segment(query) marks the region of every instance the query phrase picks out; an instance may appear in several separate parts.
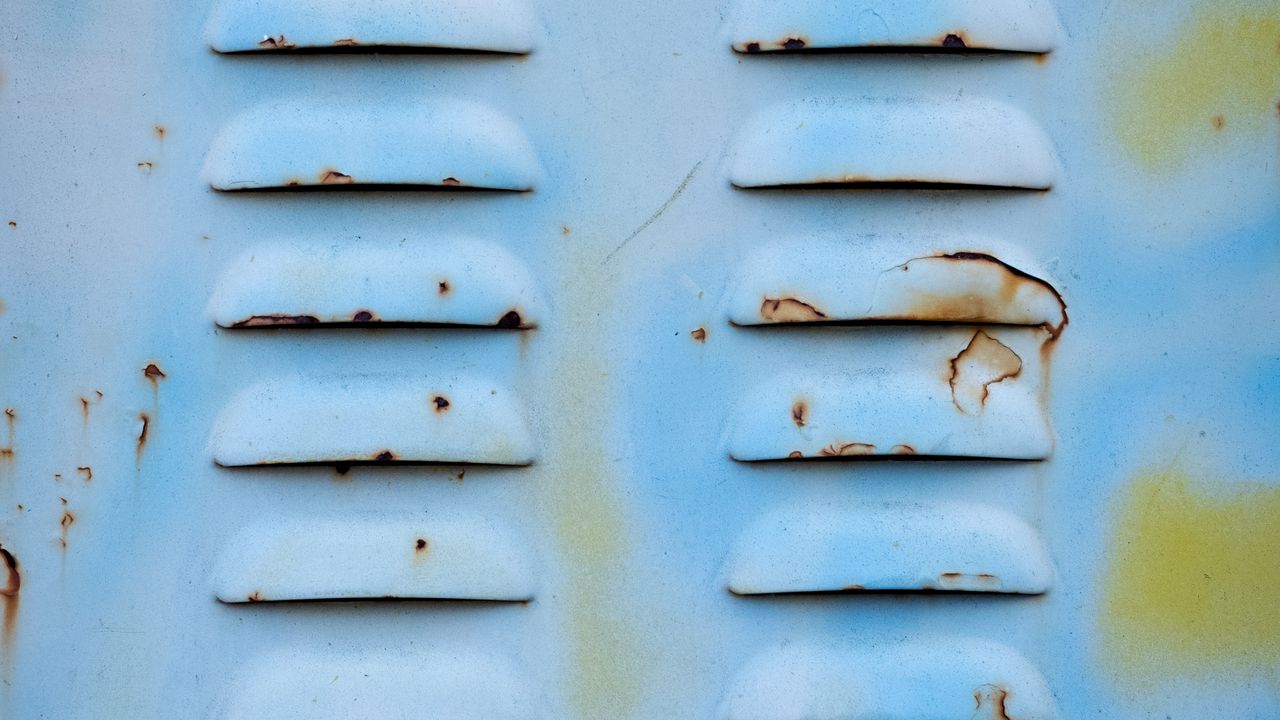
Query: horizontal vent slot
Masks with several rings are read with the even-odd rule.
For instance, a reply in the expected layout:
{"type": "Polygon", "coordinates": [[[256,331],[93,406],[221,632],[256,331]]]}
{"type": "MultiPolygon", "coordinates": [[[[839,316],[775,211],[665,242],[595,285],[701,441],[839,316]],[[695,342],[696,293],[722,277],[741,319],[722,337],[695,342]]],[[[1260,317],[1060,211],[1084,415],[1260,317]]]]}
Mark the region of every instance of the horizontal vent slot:
{"type": "Polygon", "coordinates": [[[389,49],[401,51],[451,51],[526,54],[534,48],[538,24],[532,10],[524,0],[354,0],[217,0],[205,31],[210,47],[221,53],[286,53],[292,51],[369,52],[389,49]]]}
{"type": "Polygon", "coordinates": [[[527,465],[534,460],[533,442],[519,406],[509,390],[472,377],[435,382],[361,376],[347,379],[312,379],[292,378],[260,383],[237,394],[220,413],[210,443],[215,462],[224,467],[283,465],[337,465],[416,463],[527,465]]]}
{"type": "Polygon", "coordinates": [[[818,504],[788,508],[766,516],[746,529],[727,562],[727,587],[737,595],[791,594],[795,593],[924,592],[929,591],[1022,594],[1042,594],[1050,587],[1052,575],[1050,561],[1039,537],[1024,521],[1004,511],[985,506],[957,503],[943,505],[875,504],[838,506],[818,504]]]}
{"type": "Polygon", "coordinates": [[[205,162],[204,177],[213,188],[224,191],[406,189],[531,191],[541,171],[536,156],[522,130],[511,119],[484,105],[461,100],[409,103],[359,104],[297,100],[258,106],[233,119],[219,134],[205,162]]]}
{"type": "Polygon", "coordinates": [[[1058,169],[1048,138],[1023,112],[997,102],[978,100],[874,100],[812,99],[761,110],[739,133],[731,163],[730,180],[738,188],[834,188],[983,189],[1047,190],[1052,186],[1058,169]]]}
{"type": "Polygon", "coordinates": [[[906,360],[895,360],[893,365],[824,373],[794,371],[749,392],[736,407],[728,437],[728,454],[738,461],[786,461],[951,458],[1041,460],[1052,454],[1053,440],[1041,398],[1041,332],[1017,328],[956,328],[908,340],[906,360]]]}
{"type": "Polygon", "coordinates": [[[213,320],[222,328],[431,327],[478,327],[520,329],[536,327],[539,306],[530,272],[505,250],[491,244],[465,240],[425,242],[393,247],[347,246],[326,248],[297,244],[268,245],[247,252],[231,264],[220,279],[209,307],[213,320]]]}
{"type": "Polygon", "coordinates": [[[1054,12],[1046,0],[934,0],[926,3],[915,0],[883,0],[853,3],[836,0],[803,0],[799,2],[778,3],[765,0],[741,0],[733,15],[732,45],[736,51],[746,53],[802,52],[811,51],[944,52],[999,51],[1043,54],[1055,49],[1059,27],[1054,12]]]}
{"type": "Polygon", "coordinates": [[[226,603],[381,599],[455,600],[523,602],[533,598],[535,574],[525,544],[481,518],[463,518],[451,513],[448,518],[307,520],[281,520],[247,527],[232,539],[220,557],[214,580],[216,598],[226,603]]]}
{"type": "Polygon", "coordinates": [[[779,244],[756,251],[741,268],[740,279],[730,301],[730,319],[735,325],[825,324],[946,323],[1039,326],[1056,337],[1067,323],[1066,305],[1053,285],[985,251],[962,250],[915,253],[838,242],[806,241],[779,244]]]}
{"type": "Polygon", "coordinates": [[[980,639],[943,636],[897,641],[864,643],[857,646],[794,640],[756,655],[731,682],[717,717],[726,720],[807,720],[837,718],[889,720],[951,719],[960,720],[1052,720],[1059,716],[1053,694],[1040,671],[1016,651],[1004,645],[980,639]]]}

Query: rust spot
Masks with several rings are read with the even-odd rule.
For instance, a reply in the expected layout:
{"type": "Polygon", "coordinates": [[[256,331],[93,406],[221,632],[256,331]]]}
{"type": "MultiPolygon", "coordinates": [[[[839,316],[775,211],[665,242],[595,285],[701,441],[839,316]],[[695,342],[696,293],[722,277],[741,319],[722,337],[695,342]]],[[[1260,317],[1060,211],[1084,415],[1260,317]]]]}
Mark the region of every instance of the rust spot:
{"type": "Polygon", "coordinates": [[[343,47],[351,47],[358,46],[361,44],[356,39],[349,37],[336,39],[333,43],[334,46],[343,47]]]}
{"type": "Polygon", "coordinates": [[[1224,129],[1225,125],[1225,115],[1220,114],[1213,117],[1212,122],[1213,126],[1216,130],[1220,130],[1224,129]]]}
{"type": "Polygon", "coordinates": [[[85,481],[87,482],[93,480],[93,472],[91,466],[79,466],[76,470],[83,475],[85,481]]]}
{"type": "Polygon", "coordinates": [[[288,187],[292,187],[299,186],[302,184],[300,179],[294,178],[287,178],[284,182],[284,186],[288,187]]]}
{"type": "Polygon", "coordinates": [[[359,323],[363,323],[376,322],[380,321],[373,313],[367,310],[360,310],[352,315],[352,322],[359,323]]]}
{"type": "Polygon", "coordinates": [[[350,184],[354,183],[354,179],[349,175],[334,169],[327,169],[319,175],[319,180],[321,184],[350,184]]]}
{"type": "Polygon", "coordinates": [[[351,466],[344,464],[336,464],[334,468],[335,473],[340,476],[345,476],[350,472],[351,466]]]}
{"type": "Polygon", "coordinates": [[[167,377],[166,373],[155,363],[149,363],[143,370],[143,375],[154,384],[167,377]]]}
{"type": "Polygon", "coordinates": [[[458,186],[462,184],[457,178],[451,177],[447,177],[442,179],[441,184],[447,186],[458,186]]]}
{"type": "Polygon", "coordinates": [[[891,450],[891,454],[902,455],[913,455],[918,453],[912,445],[900,444],[894,446],[891,450]]]}
{"type": "Polygon", "coordinates": [[[850,442],[846,443],[834,443],[825,447],[820,450],[819,454],[824,457],[857,456],[869,455],[874,454],[876,447],[874,444],[855,442],[850,442]]]}
{"type": "Polygon", "coordinates": [[[808,409],[807,402],[803,400],[797,400],[793,405],[791,411],[791,417],[796,426],[801,428],[805,427],[807,420],[807,415],[808,409]]]}
{"type": "Polygon", "coordinates": [[[982,718],[990,720],[1010,720],[1006,707],[1009,691],[998,685],[987,684],[974,689],[974,696],[976,707],[975,718],[982,718]]]}
{"type": "Polygon", "coordinates": [[[561,235],[567,237],[572,233],[569,227],[565,225],[561,225],[561,235]]]}
{"type": "Polygon", "coordinates": [[[965,33],[961,32],[946,34],[942,39],[940,43],[944,48],[955,49],[965,49],[968,45],[965,33]]]}
{"type": "Polygon", "coordinates": [[[980,330],[976,332],[966,348],[950,361],[951,373],[949,380],[954,405],[964,414],[978,414],[984,409],[991,385],[1018,376],[1023,366],[1021,358],[1007,346],[980,330]]]}
{"type": "Polygon", "coordinates": [[[447,280],[440,280],[438,283],[438,294],[443,296],[449,294],[451,291],[451,286],[447,280]]]}
{"type": "Polygon", "coordinates": [[[707,332],[705,328],[700,327],[691,331],[690,335],[696,342],[705,343],[707,338],[707,332]]]}
{"type": "Polygon", "coordinates": [[[154,163],[150,161],[143,161],[136,163],[136,167],[149,174],[154,168],[154,163]]]}
{"type": "Polygon", "coordinates": [[[783,49],[788,50],[797,50],[805,48],[807,44],[804,38],[796,37],[790,37],[783,40],[780,44],[783,49]]]}
{"type": "Polygon", "coordinates": [[[153,129],[154,133],[159,141],[163,142],[165,138],[167,131],[166,127],[161,125],[155,125],[153,129]]]}
{"type": "Polygon", "coordinates": [[[82,415],[85,421],[89,419],[90,403],[88,399],[80,396],[79,400],[81,405],[82,415]]]}
{"type": "Polygon", "coordinates": [[[773,322],[812,322],[825,320],[828,316],[811,304],[791,297],[777,298],[771,298],[765,297],[762,302],[760,313],[763,320],[773,322]]]}
{"type": "Polygon", "coordinates": [[[244,327],[268,327],[284,325],[300,325],[315,324],[320,321],[316,316],[308,315],[255,315],[235,323],[233,327],[239,328],[244,327]]]}
{"type": "Polygon", "coordinates": [[[391,462],[396,460],[396,456],[391,450],[384,450],[373,457],[376,462],[391,462]]]}
{"type": "Polygon", "coordinates": [[[746,52],[751,53],[756,53],[761,51],[761,43],[752,41],[745,45],[746,52]]]}
{"type": "Polygon", "coordinates": [[[436,413],[441,414],[447,411],[450,406],[450,401],[442,395],[437,395],[432,398],[433,405],[434,404],[436,413]]]}
{"type": "Polygon", "coordinates": [[[149,435],[150,417],[147,413],[139,413],[138,417],[141,423],[141,428],[137,440],[137,455],[141,456],[149,435]]]}
{"type": "Polygon", "coordinates": [[[800,459],[804,457],[803,453],[799,450],[795,450],[790,453],[786,456],[790,459],[800,459]]]}
{"type": "Polygon", "coordinates": [[[517,328],[521,327],[523,321],[521,315],[515,310],[511,310],[504,314],[497,322],[497,327],[502,328],[517,328]]]}
{"type": "Polygon", "coordinates": [[[12,220],[10,220],[7,225],[11,228],[16,229],[17,225],[16,221],[12,220]]]}
{"type": "Polygon", "coordinates": [[[421,553],[425,553],[428,548],[428,541],[424,538],[419,537],[415,542],[415,548],[416,552],[421,553]]]}
{"type": "Polygon", "coordinates": [[[21,584],[21,576],[17,559],[10,551],[0,546],[0,561],[3,565],[5,570],[4,576],[5,580],[0,587],[0,595],[10,599],[18,596],[21,584]]]}
{"type": "Polygon", "coordinates": [[[283,49],[292,49],[297,46],[288,40],[283,34],[275,37],[266,36],[258,43],[258,47],[262,49],[272,50],[283,49]]]}
{"type": "MultiPolygon", "coordinates": [[[[68,532],[71,525],[75,522],[76,518],[74,514],[68,510],[65,509],[60,519],[61,532],[60,545],[63,550],[67,549],[68,541],[68,532]]],[[[64,507],[67,502],[65,498],[61,498],[64,507]]]]}
{"type": "Polygon", "coordinates": [[[265,602],[265,598],[264,598],[259,590],[255,590],[246,597],[247,601],[252,603],[259,602],[265,602]]]}

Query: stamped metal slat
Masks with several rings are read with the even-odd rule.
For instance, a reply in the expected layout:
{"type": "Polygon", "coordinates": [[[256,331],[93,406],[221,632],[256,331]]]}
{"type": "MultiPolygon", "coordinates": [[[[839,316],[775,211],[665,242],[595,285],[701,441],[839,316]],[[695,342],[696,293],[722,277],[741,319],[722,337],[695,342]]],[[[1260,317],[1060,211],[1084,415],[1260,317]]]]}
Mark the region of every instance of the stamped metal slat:
{"type": "Polygon", "coordinates": [[[1040,594],[1049,590],[1054,571],[1038,534],[1022,520],[1000,509],[969,503],[912,504],[908,503],[857,504],[850,503],[810,503],[781,507],[763,515],[744,530],[726,562],[727,587],[737,595],[888,591],[903,592],[936,591],[1029,594],[1040,594]]]}
{"type": "Polygon", "coordinates": [[[214,594],[223,603],[238,603],[359,599],[415,599],[525,602],[534,596],[536,571],[526,543],[483,517],[469,517],[454,512],[437,516],[397,517],[393,514],[370,517],[283,519],[254,524],[240,530],[224,547],[214,574],[214,594]]]}
{"type": "Polygon", "coordinates": [[[509,390],[491,381],[469,377],[423,380],[369,376],[311,378],[295,377],[265,381],[242,390],[220,411],[209,443],[214,462],[223,467],[321,464],[343,466],[362,464],[420,463],[528,465],[535,459],[534,443],[525,422],[522,408],[509,390]]]}
{"type": "Polygon", "coordinates": [[[746,53],[815,50],[947,51],[992,50],[1030,53],[1049,53],[1056,45],[1058,26],[1053,8],[1044,0],[987,0],[981,3],[970,0],[863,0],[855,3],[847,0],[804,0],[782,3],[765,0],[739,0],[732,16],[732,44],[735,50],[746,53]]]}
{"type": "Polygon", "coordinates": [[[251,249],[227,267],[219,281],[208,310],[217,325],[224,328],[277,328],[447,326],[528,329],[537,325],[541,304],[531,273],[511,253],[489,242],[461,239],[433,239],[404,247],[393,247],[367,242],[325,246],[314,243],[284,241],[251,249]]]}
{"type": "Polygon", "coordinates": [[[937,99],[903,98],[877,99],[811,98],[764,108],[751,118],[738,135],[730,166],[730,181],[739,188],[863,186],[989,188],[1046,190],[1052,187],[1058,169],[1050,140],[1024,112],[1001,102],[983,99],[937,99]]]}
{"type": "Polygon", "coordinates": [[[206,159],[203,176],[213,188],[225,191],[284,189],[353,189],[383,187],[529,191],[542,172],[531,144],[518,125],[502,113],[477,102],[449,98],[369,104],[348,99],[324,101],[301,97],[258,105],[232,119],[220,132],[206,159]]]}
{"type": "Polygon", "coordinates": [[[410,0],[218,0],[214,5],[205,30],[209,45],[218,52],[286,52],[291,50],[378,51],[389,49],[434,49],[524,54],[533,50],[539,33],[537,18],[525,0],[437,0],[427,3],[410,0]]]}

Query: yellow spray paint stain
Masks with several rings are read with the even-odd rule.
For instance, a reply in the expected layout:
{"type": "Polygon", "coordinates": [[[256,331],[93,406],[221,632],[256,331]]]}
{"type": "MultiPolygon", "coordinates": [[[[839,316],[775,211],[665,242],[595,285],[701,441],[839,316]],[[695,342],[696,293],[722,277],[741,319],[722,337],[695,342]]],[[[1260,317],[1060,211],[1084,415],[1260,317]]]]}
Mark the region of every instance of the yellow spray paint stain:
{"type": "MultiPolygon", "coordinates": [[[[1277,101],[1280,97],[1280,6],[1245,6],[1238,2],[1200,3],[1177,32],[1166,37],[1135,36],[1131,23],[1121,23],[1129,28],[1100,54],[1108,61],[1110,115],[1116,134],[1126,152],[1147,169],[1158,171],[1177,170],[1192,152],[1221,146],[1223,137],[1261,134],[1278,130],[1277,101]]],[[[1136,27],[1151,27],[1138,22],[1136,27]]]]}
{"type": "Polygon", "coordinates": [[[1222,673],[1280,681],[1280,604],[1276,594],[1280,584],[1280,486],[1232,484],[1227,491],[1218,483],[1199,482],[1182,469],[1170,468],[1138,476],[1120,500],[1101,606],[1102,648],[1117,675],[1141,682],[1222,673]]]}

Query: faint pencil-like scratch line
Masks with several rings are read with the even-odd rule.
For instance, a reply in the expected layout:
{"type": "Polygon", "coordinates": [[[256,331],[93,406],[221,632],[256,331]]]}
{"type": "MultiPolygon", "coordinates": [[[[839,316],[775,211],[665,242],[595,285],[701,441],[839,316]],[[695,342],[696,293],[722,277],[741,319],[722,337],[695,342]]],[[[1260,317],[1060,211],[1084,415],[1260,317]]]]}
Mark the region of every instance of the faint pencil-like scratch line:
{"type": "Polygon", "coordinates": [[[663,215],[674,202],[680,197],[699,170],[704,161],[699,159],[678,185],[668,199],[650,216],[605,257],[601,265],[606,264],[629,243],[663,215]]]}

